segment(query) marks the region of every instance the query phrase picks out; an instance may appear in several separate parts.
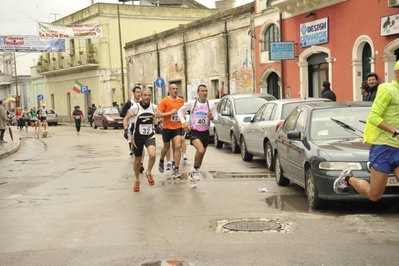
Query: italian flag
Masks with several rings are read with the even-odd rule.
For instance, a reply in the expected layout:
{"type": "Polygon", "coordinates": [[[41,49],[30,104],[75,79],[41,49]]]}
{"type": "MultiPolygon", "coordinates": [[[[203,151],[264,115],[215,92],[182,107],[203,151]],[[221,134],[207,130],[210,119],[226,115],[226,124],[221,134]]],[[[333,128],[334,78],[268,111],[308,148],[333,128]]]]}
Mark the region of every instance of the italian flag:
{"type": "Polygon", "coordinates": [[[73,89],[74,91],[80,94],[81,92],[81,90],[82,84],[76,80],[75,79],[75,83],[73,89]]]}

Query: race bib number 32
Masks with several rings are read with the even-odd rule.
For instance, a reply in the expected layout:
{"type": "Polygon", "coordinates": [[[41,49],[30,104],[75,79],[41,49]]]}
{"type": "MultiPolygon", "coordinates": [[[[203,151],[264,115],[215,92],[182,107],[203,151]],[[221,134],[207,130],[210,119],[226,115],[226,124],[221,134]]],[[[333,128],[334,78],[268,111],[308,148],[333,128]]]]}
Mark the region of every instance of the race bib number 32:
{"type": "Polygon", "coordinates": [[[153,127],[152,124],[141,124],[139,127],[140,136],[141,135],[148,135],[152,134],[153,130],[152,132],[153,127]]]}

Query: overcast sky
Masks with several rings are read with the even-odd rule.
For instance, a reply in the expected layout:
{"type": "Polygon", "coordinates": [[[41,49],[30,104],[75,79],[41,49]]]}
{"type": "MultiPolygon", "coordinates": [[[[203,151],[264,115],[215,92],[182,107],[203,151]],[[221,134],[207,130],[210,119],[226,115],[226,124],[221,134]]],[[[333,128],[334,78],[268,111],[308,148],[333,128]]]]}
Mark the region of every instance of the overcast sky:
{"type": "MultiPolygon", "coordinates": [[[[36,21],[47,22],[53,22],[55,18],[59,19],[87,7],[91,4],[91,0],[0,0],[0,36],[15,35],[37,35],[37,30],[36,21]]],[[[33,54],[17,53],[17,75],[30,75],[30,68],[34,63],[34,59],[37,59],[38,54],[33,54]]],[[[211,0],[198,0],[196,1],[210,8],[215,8],[215,1],[211,0]]],[[[252,0],[236,0],[236,7],[254,1],[252,0]]],[[[102,2],[103,3],[119,3],[118,0],[94,0],[94,3],[102,2]]]]}

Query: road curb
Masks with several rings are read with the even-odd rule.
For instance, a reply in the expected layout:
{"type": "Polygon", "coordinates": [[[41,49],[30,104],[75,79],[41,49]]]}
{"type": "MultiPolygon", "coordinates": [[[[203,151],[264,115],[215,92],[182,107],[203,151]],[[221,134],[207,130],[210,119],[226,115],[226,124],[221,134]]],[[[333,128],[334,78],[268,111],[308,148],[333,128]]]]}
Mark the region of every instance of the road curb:
{"type": "Polygon", "coordinates": [[[15,137],[13,141],[12,145],[8,145],[8,147],[4,150],[0,151],[0,160],[5,158],[13,154],[18,151],[20,147],[20,143],[21,141],[19,137],[15,137]]]}

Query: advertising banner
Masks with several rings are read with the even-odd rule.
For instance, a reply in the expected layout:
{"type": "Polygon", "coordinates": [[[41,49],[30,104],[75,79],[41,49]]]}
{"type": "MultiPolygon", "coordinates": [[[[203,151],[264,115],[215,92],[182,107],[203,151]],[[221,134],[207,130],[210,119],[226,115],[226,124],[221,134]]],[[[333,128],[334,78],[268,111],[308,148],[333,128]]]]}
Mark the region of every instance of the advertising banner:
{"type": "Polygon", "coordinates": [[[35,52],[39,53],[46,52],[66,52],[65,39],[52,39],[44,40],[35,35],[23,35],[25,36],[17,35],[12,35],[8,36],[0,36],[0,52],[20,52],[31,53],[35,52]]]}
{"type": "Polygon", "coordinates": [[[390,35],[399,34],[399,14],[393,14],[395,15],[386,16],[381,18],[380,25],[380,35],[382,36],[386,36],[390,35]]]}
{"type": "Polygon", "coordinates": [[[321,18],[323,19],[316,20],[311,22],[300,24],[300,47],[305,47],[329,42],[329,29],[328,18],[321,18]]]}
{"type": "Polygon", "coordinates": [[[101,24],[72,25],[60,25],[42,22],[38,22],[38,29],[40,38],[50,38],[73,39],[85,39],[102,38],[102,33],[101,24]]]}
{"type": "Polygon", "coordinates": [[[295,59],[294,51],[295,45],[293,41],[291,42],[271,42],[269,52],[270,50],[270,60],[290,60],[295,59]]]}

